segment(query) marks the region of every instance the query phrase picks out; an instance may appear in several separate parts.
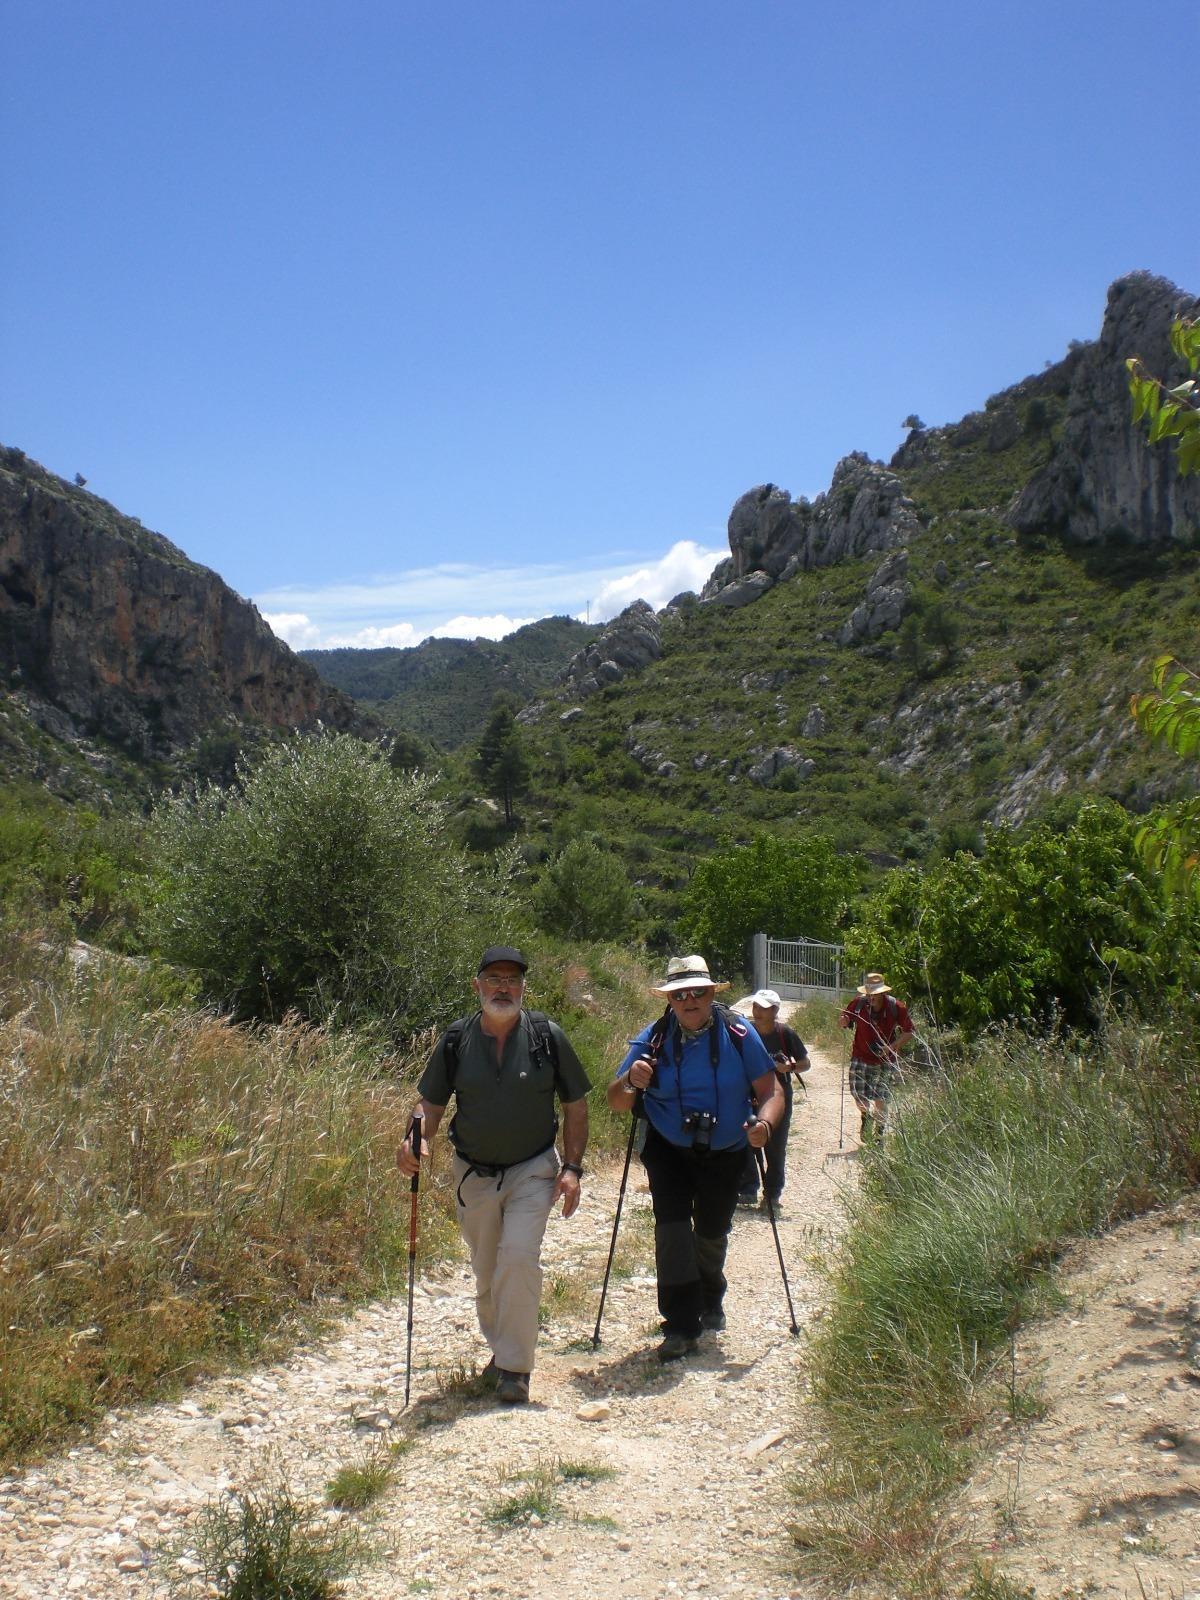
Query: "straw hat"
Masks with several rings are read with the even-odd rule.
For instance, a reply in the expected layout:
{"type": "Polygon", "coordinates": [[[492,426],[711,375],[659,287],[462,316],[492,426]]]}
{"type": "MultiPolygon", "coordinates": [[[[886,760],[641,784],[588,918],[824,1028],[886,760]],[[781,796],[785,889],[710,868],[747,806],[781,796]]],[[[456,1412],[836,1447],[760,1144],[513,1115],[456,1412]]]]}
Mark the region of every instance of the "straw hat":
{"type": "Polygon", "coordinates": [[[889,994],[893,992],[880,972],[866,973],[863,984],[859,985],[857,991],[860,996],[867,997],[878,994],[889,994]]]}
{"type": "Polygon", "coordinates": [[[713,980],[703,957],[695,955],[674,957],[669,960],[665,979],[661,985],[653,988],[651,993],[666,997],[678,989],[704,986],[711,987],[715,992],[728,989],[730,984],[713,980]]]}

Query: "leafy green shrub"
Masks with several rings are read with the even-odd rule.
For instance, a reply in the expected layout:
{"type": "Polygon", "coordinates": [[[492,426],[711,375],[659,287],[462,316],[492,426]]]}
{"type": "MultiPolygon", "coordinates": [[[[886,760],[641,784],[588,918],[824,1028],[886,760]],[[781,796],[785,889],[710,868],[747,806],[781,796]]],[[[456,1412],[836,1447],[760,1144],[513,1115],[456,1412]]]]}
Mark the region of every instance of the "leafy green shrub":
{"type": "Polygon", "coordinates": [[[743,964],[752,934],[763,930],[778,938],[803,936],[831,941],[858,879],[853,862],[838,853],[828,838],[817,834],[782,836],[762,833],[749,844],[712,853],[699,862],[683,898],[683,911],[677,930],[681,943],[698,947],[724,972],[738,971],[743,964]]]}
{"type": "Polygon", "coordinates": [[[83,805],[68,806],[41,791],[14,786],[0,791],[0,893],[8,902],[61,908],[79,933],[92,937],[102,934],[107,942],[120,946],[134,941],[146,885],[142,822],[136,817],[118,814],[104,815],[83,805]]]}
{"type": "Polygon", "coordinates": [[[158,880],[155,926],[159,947],[168,958],[198,973],[208,993],[243,1016],[280,1017],[293,1009],[314,1020],[385,1017],[402,1030],[450,1016],[465,996],[465,982],[478,946],[515,931],[508,889],[509,857],[501,855],[492,866],[472,866],[445,838],[445,817],[427,775],[394,771],[384,753],[347,735],[329,734],[275,746],[239,773],[240,789],[231,793],[211,787],[159,805],[153,820],[158,880]]]}
{"type": "Polygon", "coordinates": [[[567,937],[592,940],[621,939],[627,935],[633,915],[633,894],[620,857],[582,838],[568,845],[544,871],[535,895],[535,907],[542,927],[567,937]]]}
{"type": "Polygon", "coordinates": [[[1193,982],[1197,975],[1197,939],[1200,917],[1192,906],[1165,904],[1161,888],[1136,856],[1134,821],[1114,802],[1083,804],[1070,826],[986,829],[983,857],[959,854],[924,867],[894,869],[859,915],[846,940],[849,964],[885,970],[892,984],[913,997],[924,997],[938,1018],[974,1033],[1001,1019],[1043,1020],[1059,1012],[1074,1026],[1096,1020],[1097,994],[1124,991],[1140,998],[1193,982]]]}

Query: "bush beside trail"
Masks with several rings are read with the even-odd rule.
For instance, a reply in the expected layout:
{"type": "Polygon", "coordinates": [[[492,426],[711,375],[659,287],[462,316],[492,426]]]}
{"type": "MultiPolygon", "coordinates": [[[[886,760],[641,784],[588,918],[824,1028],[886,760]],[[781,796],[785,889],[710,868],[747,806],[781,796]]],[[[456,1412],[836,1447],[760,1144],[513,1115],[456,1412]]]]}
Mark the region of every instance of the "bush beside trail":
{"type": "Polygon", "coordinates": [[[196,973],[208,995],[243,1017],[278,1019],[293,1009],[314,1021],[382,1022],[396,1037],[454,1015],[471,997],[467,982],[480,947],[519,936],[525,923],[510,884],[516,858],[511,852],[473,863],[447,839],[445,811],[428,776],[396,772],[383,752],[346,735],[328,734],[279,744],[238,769],[238,787],[228,791],[212,786],[162,802],[153,818],[157,892],[150,933],[164,957],[196,973]]]}
{"type": "Polygon", "coordinates": [[[1137,821],[1114,802],[1085,803],[1067,824],[987,829],[981,858],[964,852],[925,867],[892,870],[870,901],[858,907],[846,940],[848,964],[884,970],[896,991],[927,1006],[942,1024],[956,1025],[971,1035],[1005,1019],[1041,1026],[1058,1016],[1073,1026],[1092,1026],[1110,995],[1153,1009],[1165,995],[1187,993],[1200,982],[1200,909],[1192,902],[1174,900],[1136,852],[1137,821]]]}

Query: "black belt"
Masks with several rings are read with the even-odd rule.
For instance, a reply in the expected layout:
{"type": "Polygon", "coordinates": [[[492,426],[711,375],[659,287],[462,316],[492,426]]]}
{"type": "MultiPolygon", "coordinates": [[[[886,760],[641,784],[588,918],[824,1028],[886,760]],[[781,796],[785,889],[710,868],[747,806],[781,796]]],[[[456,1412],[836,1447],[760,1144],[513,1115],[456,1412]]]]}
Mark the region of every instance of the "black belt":
{"type": "Polygon", "coordinates": [[[470,1176],[477,1174],[489,1177],[497,1177],[497,1192],[501,1187],[506,1173],[513,1168],[537,1157],[554,1147],[556,1135],[552,1135],[549,1141],[530,1155],[508,1163],[485,1162],[476,1160],[457,1147],[456,1154],[467,1163],[467,1168],[461,1179],[456,1192],[456,1202],[461,1208],[464,1204],[461,1193],[463,1185],[470,1176]]]}

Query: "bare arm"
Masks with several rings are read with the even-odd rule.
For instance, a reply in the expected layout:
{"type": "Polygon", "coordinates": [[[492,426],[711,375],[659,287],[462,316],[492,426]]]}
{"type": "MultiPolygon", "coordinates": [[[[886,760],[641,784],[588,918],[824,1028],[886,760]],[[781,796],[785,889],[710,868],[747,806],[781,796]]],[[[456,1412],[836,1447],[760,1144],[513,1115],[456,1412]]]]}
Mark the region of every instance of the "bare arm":
{"type": "MultiPolygon", "coordinates": [[[[562,1104],[563,1130],[562,1141],[564,1162],[572,1166],[581,1166],[588,1139],[588,1109],[586,1097],[562,1104]]],[[[580,1196],[580,1176],[564,1166],[557,1179],[551,1206],[561,1198],[563,1202],[562,1211],[564,1218],[571,1216],[578,1207],[580,1196]]]]}
{"type": "Polygon", "coordinates": [[[784,1110],[784,1095],[773,1069],[753,1082],[752,1088],[758,1107],[756,1118],[747,1124],[749,1142],[760,1149],[767,1144],[784,1110]]]}
{"type": "Polygon", "coordinates": [[[609,1106],[616,1111],[629,1111],[634,1105],[637,1090],[646,1088],[652,1080],[655,1063],[648,1057],[639,1057],[631,1065],[628,1072],[616,1078],[606,1088],[606,1098],[609,1106]]]}
{"type": "MultiPolygon", "coordinates": [[[[414,1115],[423,1118],[423,1135],[420,1155],[423,1160],[428,1158],[431,1144],[446,1109],[421,1098],[414,1110],[414,1115]]],[[[403,1174],[411,1177],[418,1169],[418,1162],[411,1149],[411,1129],[396,1153],[396,1165],[403,1174]]]]}

